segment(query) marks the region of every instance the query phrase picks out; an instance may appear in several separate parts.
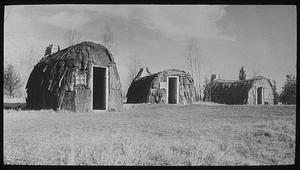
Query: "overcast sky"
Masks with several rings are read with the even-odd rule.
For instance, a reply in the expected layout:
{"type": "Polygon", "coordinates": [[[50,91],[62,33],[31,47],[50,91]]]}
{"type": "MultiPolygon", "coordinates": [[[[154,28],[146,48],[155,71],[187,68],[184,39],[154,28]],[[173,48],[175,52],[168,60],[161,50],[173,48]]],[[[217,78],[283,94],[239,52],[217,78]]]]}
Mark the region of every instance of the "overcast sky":
{"type": "Polygon", "coordinates": [[[111,50],[116,60],[123,87],[126,87],[128,72],[129,56],[135,56],[142,62],[143,66],[148,67],[152,73],[172,68],[187,70],[186,61],[184,55],[188,40],[192,38],[197,40],[200,55],[204,57],[202,68],[202,80],[212,73],[220,74],[221,78],[233,80],[238,79],[239,68],[243,65],[246,71],[247,78],[251,78],[254,72],[277,81],[278,89],[280,91],[287,74],[296,74],[296,6],[280,5],[273,6],[267,5],[231,5],[227,6],[209,5],[178,5],[174,6],[144,5],[36,5],[28,6],[13,6],[5,7],[5,12],[9,11],[8,17],[4,23],[4,63],[14,63],[26,81],[30,73],[24,63],[28,62],[27,58],[31,50],[36,60],[32,61],[32,65],[36,64],[37,60],[41,58],[45,51],[45,47],[51,44],[58,44],[64,48],[67,29],[72,28],[79,32],[82,41],[92,41],[101,44],[101,36],[106,25],[110,26],[114,35],[114,45],[111,50]]]}

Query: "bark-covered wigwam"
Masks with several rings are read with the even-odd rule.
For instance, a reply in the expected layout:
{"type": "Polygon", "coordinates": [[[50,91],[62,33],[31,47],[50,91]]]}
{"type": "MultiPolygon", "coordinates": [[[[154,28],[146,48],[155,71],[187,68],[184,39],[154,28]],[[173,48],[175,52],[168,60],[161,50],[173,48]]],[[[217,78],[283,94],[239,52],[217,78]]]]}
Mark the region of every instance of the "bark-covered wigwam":
{"type": "Polygon", "coordinates": [[[183,104],[192,103],[195,99],[195,91],[194,82],[191,76],[187,72],[179,70],[174,69],[170,69],[146,76],[140,78],[139,75],[142,75],[141,71],[137,75],[137,76],[133,81],[130,86],[127,93],[127,103],[160,103],[179,104],[183,104]]]}
{"type": "Polygon", "coordinates": [[[34,68],[30,75],[26,86],[27,92],[26,104],[28,109],[62,109],[76,111],[109,110],[116,108],[122,105],[121,92],[121,84],[115,61],[112,55],[105,46],[91,42],[83,42],[64,49],[52,54],[46,56],[34,66],[34,68]]]}
{"type": "Polygon", "coordinates": [[[221,79],[210,81],[212,82],[208,83],[204,91],[204,101],[219,103],[224,104],[273,104],[274,102],[273,86],[270,80],[266,78],[261,76],[253,79],[239,80],[219,80],[221,79]]]}

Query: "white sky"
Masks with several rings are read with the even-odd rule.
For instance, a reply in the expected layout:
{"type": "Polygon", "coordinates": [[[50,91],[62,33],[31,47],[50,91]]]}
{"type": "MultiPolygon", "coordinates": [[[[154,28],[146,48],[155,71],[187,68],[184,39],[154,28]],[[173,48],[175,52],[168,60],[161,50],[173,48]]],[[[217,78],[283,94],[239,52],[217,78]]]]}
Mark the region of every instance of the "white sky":
{"type": "Polygon", "coordinates": [[[170,6],[164,5],[50,5],[28,5],[24,6],[5,6],[5,13],[10,8],[8,17],[4,24],[4,64],[14,63],[26,81],[34,65],[44,54],[45,47],[51,44],[58,44],[64,48],[66,30],[73,27],[80,33],[82,41],[93,41],[101,44],[101,37],[106,24],[110,25],[115,37],[112,52],[115,58],[121,79],[122,86],[126,88],[127,84],[129,56],[134,55],[153,73],[170,68],[174,68],[187,70],[184,54],[189,38],[197,39],[200,53],[204,58],[201,70],[203,79],[213,73],[220,74],[222,79],[237,79],[240,66],[244,65],[248,79],[252,76],[254,71],[278,82],[278,90],[280,91],[287,74],[296,74],[296,6],[280,5],[273,6],[267,5],[234,5],[230,6],[206,5],[176,5],[170,6]],[[34,59],[28,58],[30,51],[34,55],[34,59]]]}

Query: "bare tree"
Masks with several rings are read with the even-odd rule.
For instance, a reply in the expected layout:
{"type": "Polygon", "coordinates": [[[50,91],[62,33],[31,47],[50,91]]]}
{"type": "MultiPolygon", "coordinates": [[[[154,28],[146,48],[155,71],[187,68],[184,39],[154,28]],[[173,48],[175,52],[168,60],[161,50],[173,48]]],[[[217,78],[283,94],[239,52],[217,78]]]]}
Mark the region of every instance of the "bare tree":
{"type": "Polygon", "coordinates": [[[196,91],[196,101],[199,101],[201,98],[201,67],[204,60],[204,56],[200,55],[200,54],[197,41],[194,39],[190,39],[188,42],[185,53],[186,63],[188,67],[192,77],[193,77],[196,91]]]}
{"type": "Polygon", "coordinates": [[[126,92],[127,94],[128,89],[136,76],[138,74],[139,70],[142,66],[141,62],[140,61],[137,57],[133,55],[134,56],[130,56],[128,67],[128,72],[129,70],[128,76],[125,83],[124,90],[122,93],[122,95],[125,99],[126,96],[126,92]]]}
{"type": "Polygon", "coordinates": [[[81,40],[81,38],[80,33],[73,28],[68,28],[66,32],[65,43],[67,47],[70,46],[71,46],[80,42],[81,40]]]}
{"type": "Polygon", "coordinates": [[[205,81],[204,82],[203,89],[205,89],[210,81],[207,77],[206,75],[205,77],[205,81]]]}
{"type": "Polygon", "coordinates": [[[4,78],[3,76],[4,84],[4,93],[8,95],[10,97],[15,97],[16,91],[17,90],[23,85],[23,82],[22,82],[19,74],[15,69],[13,65],[9,64],[4,69],[4,78]]]}
{"type": "Polygon", "coordinates": [[[22,59],[22,62],[25,67],[23,67],[27,70],[23,70],[27,73],[28,73],[29,75],[32,70],[34,65],[37,64],[37,63],[39,59],[39,55],[36,55],[36,54],[33,48],[30,48],[26,53],[22,59]]]}
{"type": "Polygon", "coordinates": [[[106,23],[104,33],[102,35],[102,41],[103,45],[109,49],[111,49],[113,47],[114,41],[114,35],[111,29],[111,27],[108,23],[107,25],[106,23]]]}
{"type": "Polygon", "coordinates": [[[253,69],[253,73],[252,78],[255,78],[260,76],[261,75],[260,71],[254,70],[253,69]]]}
{"type": "Polygon", "coordinates": [[[136,76],[139,70],[142,66],[141,62],[139,62],[141,61],[136,58],[138,57],[132,56],[130,58],[130,62],[128,66],[129,72],[128,79],[130,83],[131,83],[136,76]]]}
{"type": "Polygon", "coordinates": [[[134,53],[134,39],[133,37],[129,37],[129,43],[128,41],[129,49],[129,62],[128,66],[129,72],[127,80],[129,82],[129,86],[132,81],[133,81],[142,65],[141,61],[138,59],[134,53]]]}

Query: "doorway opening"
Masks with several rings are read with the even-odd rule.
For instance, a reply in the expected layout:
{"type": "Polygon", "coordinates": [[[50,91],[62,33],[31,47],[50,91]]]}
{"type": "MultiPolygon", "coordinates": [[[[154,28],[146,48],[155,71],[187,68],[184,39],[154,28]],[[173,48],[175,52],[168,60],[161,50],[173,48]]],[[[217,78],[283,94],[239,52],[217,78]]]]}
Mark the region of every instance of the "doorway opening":
{"type": "Polygon", "coordinates": [[[263,89],[264,88],[261,87],[257,88],[257,104],[263,104],[263,89]]]}
{"type": "Polygon", "coordinates": [[[167,80],[168,88],[167,93],[168,91],[167,97],[168,95],[168,103],[171,104],[176,104],[178,103],[179,93],[179,80],[178,76],[169,76],[167,80]]]}
{"type": "Polygon", "coordinates": [[[108,83],[107,78],[107,69],[108,68],[104,67],[93,66],[92,69],[92,110],[107,110],[108,83]]]}

